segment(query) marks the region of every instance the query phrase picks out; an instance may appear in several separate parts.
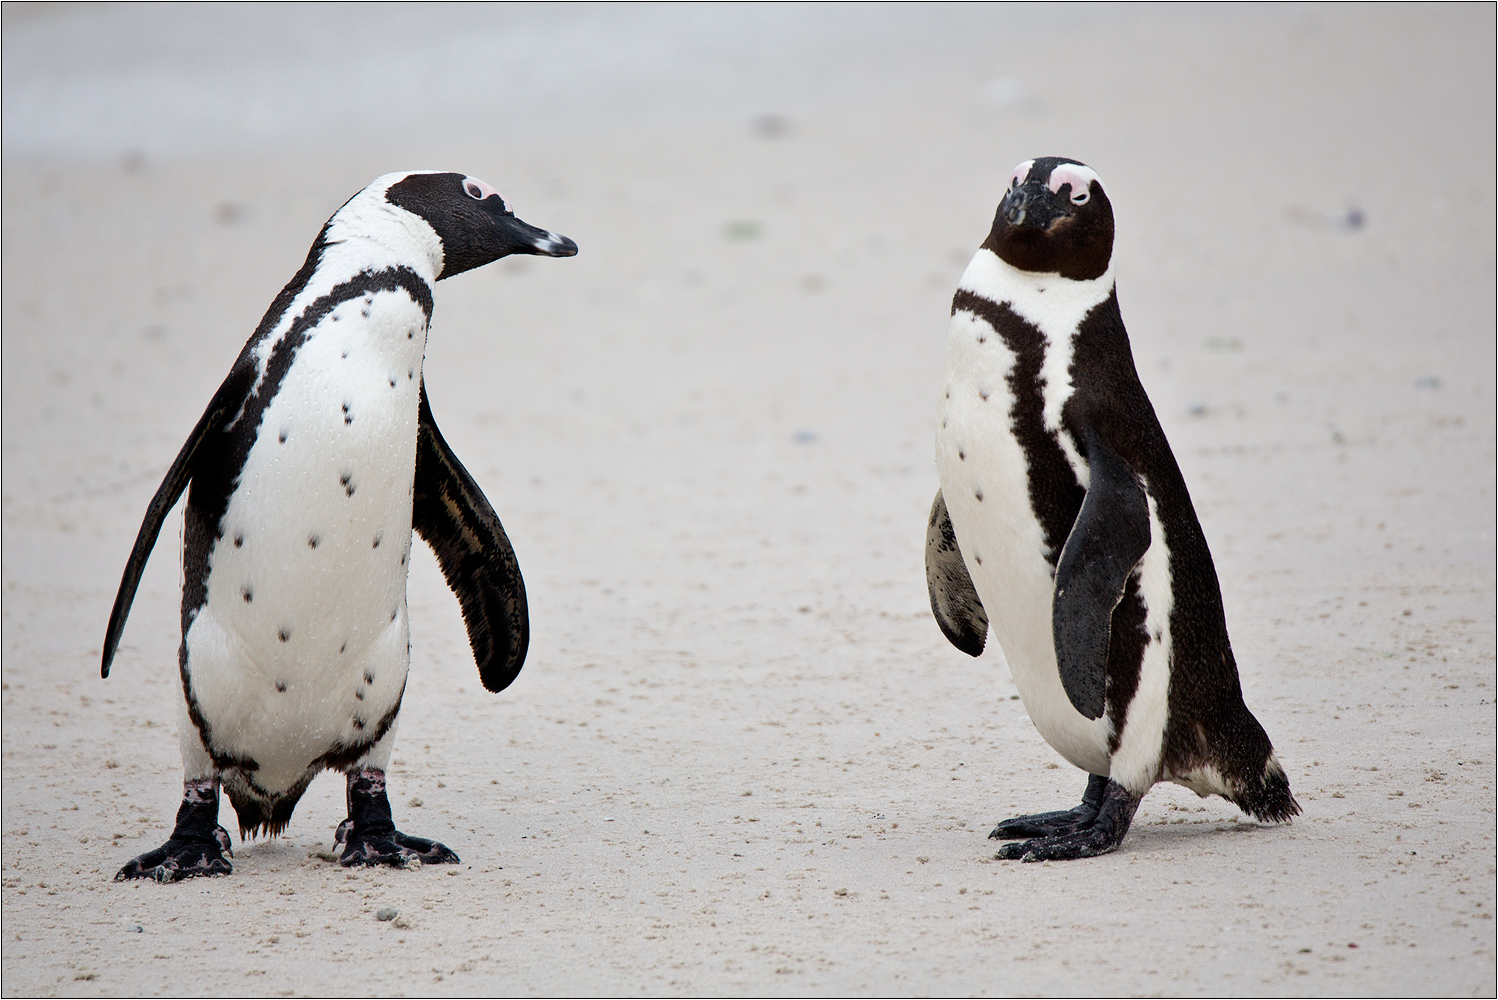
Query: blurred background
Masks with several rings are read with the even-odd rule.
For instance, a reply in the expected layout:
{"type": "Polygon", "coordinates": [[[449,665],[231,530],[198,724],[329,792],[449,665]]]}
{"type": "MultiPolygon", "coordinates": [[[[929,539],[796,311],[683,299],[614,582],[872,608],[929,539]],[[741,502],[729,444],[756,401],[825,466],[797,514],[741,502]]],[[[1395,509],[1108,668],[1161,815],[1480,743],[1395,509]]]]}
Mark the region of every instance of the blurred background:
{"type": "MultiPolygon", "coordinates": [[[[769,779],[848,818],[905,814],[902,836],[957,839],[944,855],[982,856],[981,827],[1006,809],[1063,807],[1082,789],[1025,721],[996,648],[975,665],[945,646],[927,611],[921,553],[935,476],[931,438],[951,296],[1016,163],[1037,155],[1069,155],[1099,171],[1116,212],[1118,292],[1140,374],[1181,463],[1217,562],[1248,700],[1280,747],[1303,803],[1371,852],[1406,820],[1350,770],[1390,755],[1417,774],[1486,766],[1489,785],[1420,785],[1463,819],[1469,861],[1491,877],[1494,511],[1494,15],[1493,6],[486,5],[6,5],[3,10],[3,242],[5,825],[37,829],[58,795],[91,796],[101,774],[144,804],[138,825],[113,798],[71,814],[58,841],[5,840],[6,871],[62,850],[85,872],[95,863],[67,823],[118,827],[143,851],[174,806],[178,562],[168,530],[149,569],[110,682],[96,679],[98,645],[129,546],[159,479],[261,315],[333,210],[380,173],[417,167],[465,171],[498,186],[524,220],[576,239],[576,259],[512,259],[442,283],[424,373],[439,426],[499,509],[527,577],[535,636],[526,673],[500,698],[479,697],[457,609],[425,549],[413,566],[408,785],[441,756],[447,782],[483,786],[526,754],[537,778],[465,835],[476,854],[524,851],[515,831],[650,784],[678,776],[650,800],[682,829],[714,820],[723,789],[769,779]],[[786,754],[868,763],[802,790],[786,754]],[[941,757],[941,788],[905,769],[941,757]]],[[[1295,982],[1296,928],[1362,924],[1397,890],[1336,867],[1349,847],[1309,820],[1292,828],[1335,892],[1238,929],[1264,949],[1207,945],[1233,982],[1295,982]]],[[[1362,984],[1491,988],[1492,949],[1440,931],[1457,891],[1432,873],[1424,884],[1447,886],[1399,931],[1441,965],[1369,957],[1357,972],[1303,960],[1313,975],[1363,975],[1362,984]]],[[[949,940],[918,970],[858,937],[843,969],[932,991],[991,988],[989,957],[949,940]]],[[[1121,958],[1111,989],[1152,990],[1149,965],[1173,966],[1177,991],[1206,988],[1183,949],[1197,921],[1185,903],[1147,915],[1162,952],[1121,958]]],[[[1217,846],[1144,839],[1236,899],[1265,866],[1266,838],[1217,846]]],[[[1062,947],[1012,927],[1041,962],[1004,971],[1013,989],[1069,982],[1062,947]]],[[[7,947],[7,983],[47,982],[82,959],[7,947]]],[[[303,805],[309,843],[338,821],[340,789],[324,778],[303,805]]],[[[593,972],[546,953],[525,981],[575,989],[593,972]]],[[[1138,825],[1165,824],[1186,792],[1167,788],[1148,799],[1138,825]]],[[[625,948],[638,970],[676,954],[664,939],[625,948]]],[[[292,864],[267,844],[236,866],[292,864]]],[[[690,980],[699,989],[736,989],[727,971],[690,980]]],[[[67,939],[76,955],[107,946],[80,929],[67,939]]],[[[1119,954],[1142,923],[1111,929],[1119,954]]],[[[1214,799],[1205,829],[1235,813],[1214,799]]]]}

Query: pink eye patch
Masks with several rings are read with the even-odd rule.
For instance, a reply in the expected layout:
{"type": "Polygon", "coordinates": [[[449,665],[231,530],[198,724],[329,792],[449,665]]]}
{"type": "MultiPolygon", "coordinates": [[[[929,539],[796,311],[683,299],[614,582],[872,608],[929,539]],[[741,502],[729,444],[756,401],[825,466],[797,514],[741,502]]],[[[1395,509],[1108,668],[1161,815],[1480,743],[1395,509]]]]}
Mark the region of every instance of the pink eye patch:
{"type": "Polygon", "coordinates": [[[1048,181],[1048,189],[1053,193],[1058,193],[1063,186],[1070,185],[1070,198],[1074,204],[1083,204],[1090,198],[1090,183],[1098,178],[1096,173],[1089,168],[1075,164],[1061,164],[1054,168],[1048,181]]]}
{"type": "Polygon", "coordinates": [[[463,180],[463,186],[466,193],[477,200],[483,201],[492,196],[500,198],[501,203],[505,206],[506,211],[510,210],[507,202],[504,198],[494,187],[479,179],[465,176],[463,180]]]}

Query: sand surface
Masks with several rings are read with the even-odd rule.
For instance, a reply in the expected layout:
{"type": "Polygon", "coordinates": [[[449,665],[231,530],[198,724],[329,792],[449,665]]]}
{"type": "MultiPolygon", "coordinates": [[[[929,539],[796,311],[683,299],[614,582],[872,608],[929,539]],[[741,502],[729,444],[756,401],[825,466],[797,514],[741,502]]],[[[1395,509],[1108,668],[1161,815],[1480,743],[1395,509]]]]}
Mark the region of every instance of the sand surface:
{"type": "Polygon", "coordinates": [[[8,995],[713,994],[1494,994],[1494,960],[1494,8],[797,8],[6,8],[4,13],[3,991],[8,995]],[[454,847],[462,866],[350,872],[320,858],[343,814],[341,779],[315,781],[285,837],[235,845],[233,876],[168,886],[109,881],[121,863],[165,840],[181,790],[175,721],[180,518],[173,517],[148,570],[110,680],[98,678],[99,647],[119,576],[148,498],[261,314],[337,205],[381,172],[423,166],[467,171],[501,187],[525,219],[575,238],[579,257],[506,261],[440,285],[425,375],[437,421],[500,512],[526,574],[534,636],[525,672],[498,697],[481,691],[455,602],[423,547],[409,582],[414,655],[390,785],[400,827],[454,847]],[[1045,745],[1025,716],[997,647],[975,662],[945,643],[927,609],[921,549],[935,478],[931,439],[951,295],[1016,162],[1050,153],[1095,165],[1116,208],[1118,290],[1140,373],[1182,466],[1217,563],[1246,699],[1275,742],[1305,814],[1289,826],[1258,826],[1224,802],[1165,785],[1149,794],[1121,851],[1097,860],[1037,865],[993,861],[994,820],[1076,803],[1086,780],[1045,745]]]}

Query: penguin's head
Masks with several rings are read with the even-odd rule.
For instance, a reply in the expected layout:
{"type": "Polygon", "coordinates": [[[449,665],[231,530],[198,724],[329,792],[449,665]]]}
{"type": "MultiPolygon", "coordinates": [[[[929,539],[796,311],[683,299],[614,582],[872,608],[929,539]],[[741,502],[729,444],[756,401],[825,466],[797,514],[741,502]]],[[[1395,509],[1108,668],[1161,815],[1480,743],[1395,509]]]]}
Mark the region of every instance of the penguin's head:
{"type": "Polygon", "coordinates": [[[1093,280],[1108,271],[1115,229],[1111,207],[1096,172],[1078,161],[1057,157],[1045,157],[1024,161],[1013,172],[1007,192],[998,207],[991,232],[983,245],[1011,266],[1029,272],[1057,273],[1070,280],[1093,280]]]}
{"type": "Polygon", "coordinates": [[[577,245],[566,237],[530,225],[518,219],[504,197],[492,186],[474,177],[452,172],[411,172],[384,188],[384,202],[421,218],[432,228],[441,244],[441,267],[436,279],[440,280],[516,253],[564,257],[577,254],[577,245]]]}

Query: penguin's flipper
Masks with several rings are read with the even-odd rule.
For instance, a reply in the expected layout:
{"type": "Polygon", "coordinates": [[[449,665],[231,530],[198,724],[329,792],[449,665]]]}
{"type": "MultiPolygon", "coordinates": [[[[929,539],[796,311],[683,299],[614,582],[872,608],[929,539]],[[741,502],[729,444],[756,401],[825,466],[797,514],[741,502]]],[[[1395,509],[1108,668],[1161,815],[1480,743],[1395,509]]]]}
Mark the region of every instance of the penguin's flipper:
{"type": "Polygon", "coordinates": [[[929,598],[934,617],[943,633],[956,648],[974,657],[980,656],[984,648],[989,624],[986,611],[973,584],[957,542],[943,495],[939,489],[932,506],[926,537],[925,559],[929,598]]]}
{"type": "Polygon", "coordinates": [[[1098,433],[1089,430],[1086,439],[1090,481],[1081,509],[1062,550],[1055,576],[1053,606],[1053,636],[1061,682],[1073,706],[1090,720],[1101,717],[1105,709],[1106,669],[1113,612],[1123,596],[1127,581],[1152,541],[1146,492],[1130,467],[1098,433]]]}
{"type": "Polygon", "coordinates": [[[110,617],[102,652],[101,677],[107,678],[143,571],[167,516],[190,482],[195,465],[204,444],[240,411],[252,385],[255,373],[252,366],[236,364],[219,388],[171,466],[149,505],[128,560],[110,617]]]}
{"type": "Polygon", "coordinates": [[[482,682],[491,693],[501,691],[515,679],[524,663],[529,641],[528,610],[524,585],[515,554],[499,520],[485,496],[446,443],[435,424],[423,385],[421,390],[413,504],[413,527],[433,549],[447,582],[459,601],[482,682]]]}

